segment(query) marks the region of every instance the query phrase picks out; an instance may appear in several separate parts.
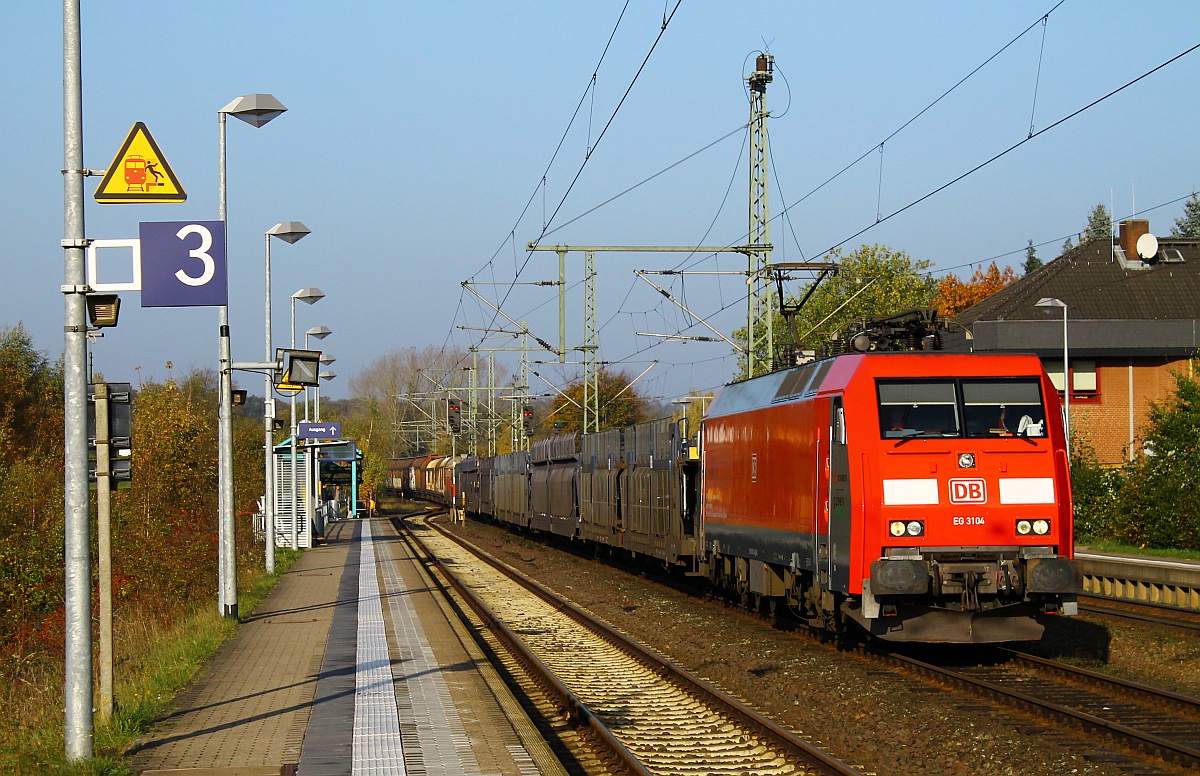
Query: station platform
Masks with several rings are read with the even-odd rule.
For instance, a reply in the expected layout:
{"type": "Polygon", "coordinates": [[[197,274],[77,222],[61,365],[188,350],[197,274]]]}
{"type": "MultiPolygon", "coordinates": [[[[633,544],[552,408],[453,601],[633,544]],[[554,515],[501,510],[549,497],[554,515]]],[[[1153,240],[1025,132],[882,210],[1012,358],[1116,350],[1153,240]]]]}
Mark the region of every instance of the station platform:
{"type": "Polygon", "coordinates": [[[150,735],[141,738],[130,752],[135,770],[147,776],[331,776],[366,774],[466,774],[520,776],[565,774],[560,763],[469,634],[430,585],[424,569],[388,519],[343,520],[328,527],[326,544],[307,551],[274,591],[211,660],[195,683],[178,697],[150,735]]]}

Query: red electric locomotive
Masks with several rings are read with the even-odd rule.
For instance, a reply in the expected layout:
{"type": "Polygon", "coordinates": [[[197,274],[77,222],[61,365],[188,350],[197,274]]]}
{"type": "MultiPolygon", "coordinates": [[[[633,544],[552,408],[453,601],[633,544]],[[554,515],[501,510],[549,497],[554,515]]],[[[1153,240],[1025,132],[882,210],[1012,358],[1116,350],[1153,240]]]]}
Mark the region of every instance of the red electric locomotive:
{"type": "Polygon", "coordinates": [[[715,401],[702,427],[703,511],[701,544],[710,577],[771,609],[784,603],[815,626],[839,630],[851,621],[878,638],[901,641],[980,643],[1040,638],[1043,628],[1034,615],[1045,613],[1075,614],[1080,578],[1074,562],[1069,467],[1055,389],[1035,356],[907,352],[842,355],[727,386],[715,401]]]}

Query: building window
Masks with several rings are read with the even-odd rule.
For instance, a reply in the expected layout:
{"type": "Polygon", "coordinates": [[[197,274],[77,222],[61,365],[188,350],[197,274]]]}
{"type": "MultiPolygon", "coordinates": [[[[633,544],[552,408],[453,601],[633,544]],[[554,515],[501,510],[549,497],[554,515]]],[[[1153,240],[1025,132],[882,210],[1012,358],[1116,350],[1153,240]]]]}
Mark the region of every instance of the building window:
{"type": "MultiPolygon", "coordinates": [[[[1091,399],[1099,397],[1099,386],[1095,359],[1071,359],[1072,398],[1091,399]]],[[[1063,362],[1059,360],[1044,360],[1044,366],[1054,386],[1061,394],[1064,386],[1063,371],[1063,362]]]]}

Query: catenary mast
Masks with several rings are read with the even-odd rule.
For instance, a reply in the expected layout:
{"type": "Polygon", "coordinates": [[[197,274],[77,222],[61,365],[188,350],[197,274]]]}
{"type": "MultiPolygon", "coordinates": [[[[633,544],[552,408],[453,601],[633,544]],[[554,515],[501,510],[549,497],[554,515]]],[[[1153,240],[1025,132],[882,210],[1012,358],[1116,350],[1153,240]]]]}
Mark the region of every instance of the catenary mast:
{"type": "Polygon", "coordinates": [[[772,318],[773,314],[773,292],[770,273],[770,255],[768,165],[768,137],[766,123],[768,115],[765,99],[766,86],[773,80],[773,55],[760,53],[757,58],[755,71],[748,78],[751,105],[750,128],[750,182],[748,260],[748,291],[747,378],[771,371],[774,351],[772,318]]]}

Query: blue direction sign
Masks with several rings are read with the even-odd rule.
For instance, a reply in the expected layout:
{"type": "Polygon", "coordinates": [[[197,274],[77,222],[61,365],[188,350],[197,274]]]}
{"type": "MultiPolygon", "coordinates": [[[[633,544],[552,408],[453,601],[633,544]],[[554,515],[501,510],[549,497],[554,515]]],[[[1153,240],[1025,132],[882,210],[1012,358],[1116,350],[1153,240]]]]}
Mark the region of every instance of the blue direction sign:
{"type": "Polygon", "coordinates": [[[298,439],[341,439],[341,429],[340,422],[313,422],[301,421],[298,426],[298,439]]]}
{"type": "Polygon", "coordinates": [[[225,225],[220,221],[142,222],[140,226],[142,291],[140,304],[144,307],[224,306],[228,303],[225,225]]]}

